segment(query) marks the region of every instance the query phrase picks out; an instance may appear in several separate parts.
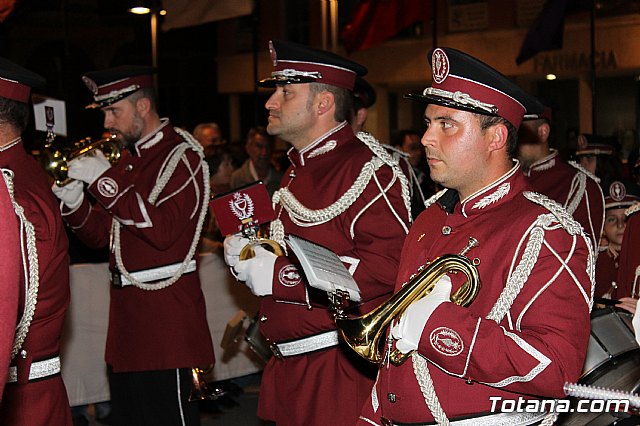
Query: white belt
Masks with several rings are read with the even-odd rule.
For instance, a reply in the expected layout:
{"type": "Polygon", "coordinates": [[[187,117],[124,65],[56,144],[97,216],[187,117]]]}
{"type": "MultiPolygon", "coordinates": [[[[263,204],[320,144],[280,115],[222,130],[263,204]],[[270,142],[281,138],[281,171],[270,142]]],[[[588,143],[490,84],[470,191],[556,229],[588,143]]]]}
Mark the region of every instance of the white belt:
{"type": "MultiPolygon", "coordinates": [[[[61,370],[61,365],[59,356],[57,356],[52,358],[40,361],[32,362],[30,368],[29,376],[28,380],[30,381],[44,378],[58,374],[61,370]]],[[[9,368],[8,383],[17,382],[18,378],[16,366],[10,366],[9,368]]]]}
{"type": "MultiPolygon", "coordinates": [[[[172,277],[177,272],[181,266],[182,262],[169,265],[167,265],[129,273],[130,276],[139,282],[145,283],[164,279],[172,277]]],[[[196,269],[196,260],[192,259],[189,263],[184,271],[186,273],[194,272],[196,269]]],[[[132,284],[126,277],[121,274],[117,273],[120,281],[120,286],[128,286],[132,284]]]]}
{"type": "Polygon", "coordinates": [[[326,332],[288,342],[276,343],[271,343],[271,349],[274,355],[279,358],[293,356],[316,351],[335,346],[339,344],[338,334],[336,330],[332,330],[326,332]]]}
{"type": "MultiPolygon", "coordinates": [[[[549,414],[544,412],[542,413],[501,413],[465,419],[450,421],[450,425],[461,426],[524,426],[536,424],[542,420],[549,414]]],[[[390,423],[393,425],[402,425],[402,423],[390,423]]],[[[385,423],[383,420],[383,426],[385,423]]]]}

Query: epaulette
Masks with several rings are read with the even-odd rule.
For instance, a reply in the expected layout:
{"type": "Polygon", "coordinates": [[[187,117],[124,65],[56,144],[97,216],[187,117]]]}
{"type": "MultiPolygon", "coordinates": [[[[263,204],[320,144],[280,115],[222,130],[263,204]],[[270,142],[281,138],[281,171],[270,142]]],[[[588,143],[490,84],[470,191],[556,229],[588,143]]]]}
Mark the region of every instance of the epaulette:
{"type": "Polygon", "coordinates": [[[576,221],[566,210],[562,205],[544,195],[530,191],[526,191],[522,194],[528,199],[536,204],[540,205],[550,211],[557,220],[570,235],[575,235],[583,233],[583,229],[579,222],[576,221]]]}
{"type": "Polygon", "coordinates": [[[600,182],[600,178],[599,178],[592,173],[581,165],[577,163],[574,161],[568,161],[568,164],[572,166],[585,174],[599,184],[600,182]]]}
{"type": "Polygon", "coordinates": [[[637,202],[635,203],[625,210],[625,215],[627,218],[640,211],[640,202],[637,202]]]}

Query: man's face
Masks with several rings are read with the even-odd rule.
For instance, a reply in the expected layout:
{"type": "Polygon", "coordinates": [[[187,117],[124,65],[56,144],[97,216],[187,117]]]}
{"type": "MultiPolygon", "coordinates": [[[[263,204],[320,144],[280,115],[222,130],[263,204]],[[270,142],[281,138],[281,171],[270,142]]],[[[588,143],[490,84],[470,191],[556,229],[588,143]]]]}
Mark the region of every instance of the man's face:
{"type": "Polygon", "coordinates": [[[492,182],[494,178],[488,170],[487,164],[489,160],[490,153],[488,149],[488,132],[482,132],[478,118],[470,112],[462,111],[431,104],[427,106],[425,113],[425,120],[426,130],[421,141],[426,150],[426,154],[432,180],[444,187],[457,190],[462,200],[492,182]]]}
{"type": "Polygon", "coordinates": [[[223,141],[219,130],[213,127],[205,127],[201,132],[198,140],[203,147],[212,146],[222,145],[223,141]]]}
{"type": "Polygon", "coordinates": [[[306,142],[305,138],[309,129],[314,126],[315,122],[312,112],[313,106],[313,99],[309,99],[310,95],[310,83],[306,84],[294,84],[278,85],[275,91],[267,101],[265,106],[269,113],[267,130],[270,135],[278,136],[282,139],[290,143],[298,150],[304,147],[299,145],[306,142]]]}
{"type": "Polygon", "coordinates": [[[247,144],[247,153],[249,157],[256,167],[266,167],[270,165],[272,148],[269,142],[263,135],[259,134],[255,134],[251,140],[247,144]]]}
{"type": "Polygon", "coordinates": [[[116,139],[126,146],[132,145],[136,142],[143,136],[144,122],[134,105],[126,99],[124,99],[102,109],[104,116],[104,128],[116,136],[116,139]]]}
{"type": "Polygon", "coordinates": [[[604,233],[608,241],[618,246],[622,245],[623,236],[626,225],[625,216],[625,208],[619,208],[617,209],[608,209],[605,214],[604,233]]]}

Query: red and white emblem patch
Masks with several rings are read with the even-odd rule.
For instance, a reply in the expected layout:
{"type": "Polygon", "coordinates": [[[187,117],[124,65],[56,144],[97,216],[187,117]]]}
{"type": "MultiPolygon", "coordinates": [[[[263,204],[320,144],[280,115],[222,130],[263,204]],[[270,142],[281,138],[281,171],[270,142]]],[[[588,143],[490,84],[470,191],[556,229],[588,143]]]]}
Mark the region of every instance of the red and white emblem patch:
{"type": "Polygon", "coordinates": [[[446,356],[456,356],[463,352],[464,346],[461,336],[452,329],[444,327],[440,327],[435,329],[434,329],[430,335],[430,341],[433,348],[440,353],[446,356]]]}
{"type": "Polygon", "coordinates": [[[432,69],[433,79],[435,83],[440,84],[446,79],[449,74],[449,61],[447,55],[442,49],[438,48],[433,51],[432,57],[432,69]]]}
{"type": "Polygon", "coordinates": [[[626,194],[626,189],[623,183],[619,181],[615,181],[610,185],[609,190],[609,194],[612,199],[617,202],[621,201],[625,198],[626,194]]]}
{"type": "Polygon", "coordinates": [[[113,197],[118,194],[118,185],[115,180],[109,177],[103,177],[98,180],[97,185],[98,192],[105,197],[113,197]]]}
{"type": "Polygon", "coordinates": [[[279,274],[279,282],[283,285],[289,287],[293,287],[297,285],[301,282],[301,277],[297,269],[294,265],[286,265],[280,269],[279,274]]]}

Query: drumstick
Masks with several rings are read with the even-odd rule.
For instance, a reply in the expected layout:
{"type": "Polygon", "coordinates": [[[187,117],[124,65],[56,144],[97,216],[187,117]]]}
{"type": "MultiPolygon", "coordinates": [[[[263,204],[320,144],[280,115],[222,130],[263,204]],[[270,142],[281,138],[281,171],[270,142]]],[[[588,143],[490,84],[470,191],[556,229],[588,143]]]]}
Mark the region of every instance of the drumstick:
{"type": "Polygon", "coordinates": [[[582,399],[588,399],[592,400],[596,399],[609,400],[628,400],[630,406],[635,408],[636,412],[640,405],[640,397],[638,394],[625,391],[587,385],[566,382],[563,388],[566,395],[582,399]]]}

